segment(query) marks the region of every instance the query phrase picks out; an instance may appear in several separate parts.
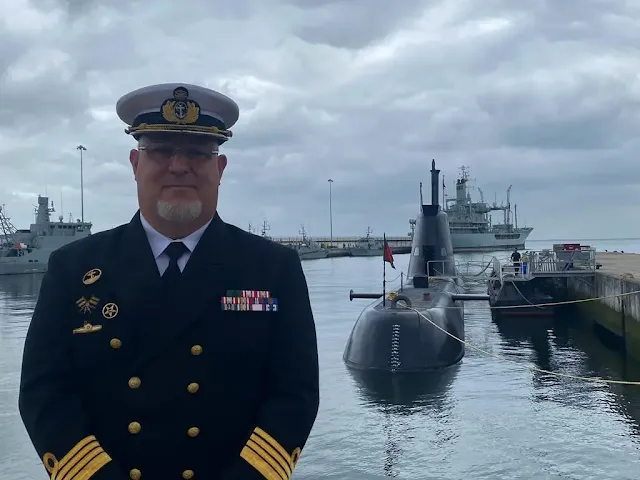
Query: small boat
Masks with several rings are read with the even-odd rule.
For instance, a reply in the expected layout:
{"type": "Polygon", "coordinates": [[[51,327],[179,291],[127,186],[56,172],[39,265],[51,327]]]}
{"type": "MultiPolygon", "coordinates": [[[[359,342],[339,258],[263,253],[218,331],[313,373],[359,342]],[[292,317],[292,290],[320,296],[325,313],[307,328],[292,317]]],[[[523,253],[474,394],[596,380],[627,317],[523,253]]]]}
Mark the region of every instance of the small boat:
{"type": "Polygon", "coordinates": [[[322,247],[318,244],[308,239],[303,225],[300,231],[302,238],[301,242],[288,245],[297,251],[301,260],[308,260],[326,258],[328,257],[328,250],[322,247]]]}
{"type": "Polygon", "coordinates": [[[366,236],[359,239],[356,244],[348,249],[350,256],[356,257],[383,256],[384,245],[382,241],[371,237],[372,231],[368,226],[366,236]]]}

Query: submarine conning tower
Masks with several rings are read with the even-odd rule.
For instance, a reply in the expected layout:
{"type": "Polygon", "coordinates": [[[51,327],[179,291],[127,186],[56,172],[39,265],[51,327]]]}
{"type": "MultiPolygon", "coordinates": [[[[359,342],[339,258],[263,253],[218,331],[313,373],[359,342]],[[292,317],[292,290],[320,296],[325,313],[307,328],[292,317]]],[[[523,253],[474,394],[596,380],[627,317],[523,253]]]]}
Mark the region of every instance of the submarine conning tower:
{"type": "Polygon", "coordinates": [[[421,214],[417,215],[412,244],[412,248],[407,277],[414,287],[423,288],[428,287],[428,276],[442,276],[455,277],[456,273],[450,229],[447,215],[439,206],[439,178],[440,170],[436,169],[435,160],[432,160],[431,171],[431,205],[425,205],[422,199],[422,188],[420,192],[421,204],[421,214]]]}
{"type": "Polygon", "coordinates": [[[424,204],[420,187],[420,210],[416,219],[407,275],[408,282],[387,299],[383,293],[350,293],[350,299],[357,298],[378,299],[365,308],[357,319],[347,342],[343,356],[343,360],[349,369],[373,372],[404,373],[426,372],[444,368],[456,364],[464,355],[464,320],[461,300],[488,300],[488,295],[468,295],[460,293],[461,283],[457,278],[450,230],[446,212],[439,205],[439,171],[432,159],[431,170],[431,205],[424,204]],[[429,277],[440,277],[432,282],[429,277]]]}

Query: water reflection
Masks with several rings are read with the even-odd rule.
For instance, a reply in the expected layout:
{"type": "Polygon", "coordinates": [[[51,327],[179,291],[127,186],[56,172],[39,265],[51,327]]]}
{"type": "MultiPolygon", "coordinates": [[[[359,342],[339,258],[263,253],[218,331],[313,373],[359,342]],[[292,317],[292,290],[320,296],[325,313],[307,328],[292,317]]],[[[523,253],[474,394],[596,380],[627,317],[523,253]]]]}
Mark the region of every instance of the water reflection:
{"type": "Polygon", "coordinates": [[[583,378],[597,378],[640,382],[640,362],[605,347],[575,314],[574,310],[565,307],[554,317],[512,317],[502,316],[492,317],[507,350],[528,352],[530,361],[535,368],[555,373],[556,375],[532,370],[532,384],[535,389],[531,399],[537,402],[551,402],[575,409],[584,409],[586,413],[594,408],[594,402],[601,405],[627,419],[627,424],[635,434],[640,434],[640,385],[629,385],[588,381],[583,378]]]}
{"type": "Polygon", "coordinates": [[[384,372],[374,372],[359,370],[348,370],[356,385],[356,389],[365,402],[383,406],[395,406],[398,414],[410,414],[416,407],[425,406],[436,406],[444,402],[447,394],[458,372],[460,363],[443,370],[424,374],[391,374],[384,372]]]}
{"type": "Polygon", "coordinates": [[[540,316],[536,317],[515,316],[511,317],[507,315],[492,316],[492,320],[504,342],[505,346],[511,349],[522,349],[522,347],[530,347],[533,354],[530,360],[538,369],[551,370],[552,348],[549,341],[549,331],[553,329],[554,323],[553,317],[540,316]]]}
{"type": "Polygon", "coordinates": [[[448,426],[449,411],[452,407],[452,400],[449,395],[450,390],[460,368],[460,363],[441,371],[424,374],[394,374],[357,370],[348,370],[356,388],[355,389],[366,407],[376,410],[382,417],[381,428],[384,434],[384,457],[382,469],[385,476],[397,478],[399,465],[403,455],[403,445],[413,442],[415,438],[422,435],[420,430],[430,427],[434,436],[431,446],[437,448],[452,441],[458,436],[448,426]],[[424,422],[432,419],[431,426],[424,422]],[[412,416],[424,418],[417,419],[412,416]]]}
{"type": "Polygon", "coordinates": [[[0,276],[0,300],[7,300],[34,301],[38,294],[44,274],[26,274],[22,275],[4,275],[0,276]]]}
{"type": "MultiPolygon", "coordinates": [[[[563,321],[558,324],[553,344],[558,344],[558,339],[563,337],[570,337],[573,347],[584,353],[584,368],[589,375],[604,378],[640,382],[640,361],[606,347],[589,329],[584,327],[585,321],[577,317],[577,313],[572,309],[567,309],[564,314],[563,321]]],[[[613,397],[610,403],[611,409],[629,420],[634,434],[640,435],[640,385],[627,385],[611,383],[606,385],[606,391],[613,397]]]]}
{"type": "Polygon", "coordinates": [[[43,274],[0,276],[0,430],[4,438],[0,440],[0,478],[11,478],[17,480],[34,480],[46,477],[46,472],[42,467],[25,431],[17,410],[17,401],[23,343],[38,295],[43,274]]]}
{"type": "Polygon", "coordinates": [[[0,276],[0,341],[10,339],[21,339],[25,336],[37,298],[42,280],[43,274],[28,274],[23,275],[12,275],[0,276]]]}

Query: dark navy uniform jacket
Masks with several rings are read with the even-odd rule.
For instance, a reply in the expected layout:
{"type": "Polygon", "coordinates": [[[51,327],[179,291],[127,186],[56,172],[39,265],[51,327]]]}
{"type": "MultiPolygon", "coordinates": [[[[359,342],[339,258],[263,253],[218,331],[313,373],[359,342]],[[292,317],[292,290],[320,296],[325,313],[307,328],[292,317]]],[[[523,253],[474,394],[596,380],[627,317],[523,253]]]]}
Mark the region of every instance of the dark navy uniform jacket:
{"type": "Polygon", "coordinates": [[[316,418],[319,401],[318,359],[315,328],[305,277],[296,251],[227,224],[216,216],[199,241],[171,298],[162,294],[161,279],[138,213],[131,222],[62,247],[52,254],[25,343],[19,402],[20,410],[26,429],[52,480],[168,480],[173,479],[216,480],[289,479],[316,418]]]}

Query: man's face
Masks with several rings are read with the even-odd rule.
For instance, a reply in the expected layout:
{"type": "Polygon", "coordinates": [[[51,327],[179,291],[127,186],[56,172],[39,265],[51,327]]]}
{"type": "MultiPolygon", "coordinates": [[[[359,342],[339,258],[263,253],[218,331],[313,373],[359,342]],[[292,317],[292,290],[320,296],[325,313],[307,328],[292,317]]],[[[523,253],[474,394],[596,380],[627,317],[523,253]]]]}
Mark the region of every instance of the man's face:
{"type": "Polygon", "coordinates": [[[185,223],[192,222],[201,217],[211,218],[217,209],[218,189],[227,161],[226,156],[217,154],[218,144],[214,139],[198,135],[158,133],[144,135],[140,138],[138,148],[130,151],[130,159],[135,179],[138,185],[138,195],[141,211],[146,215],[157,215],[166,221],[185,223]]]}

